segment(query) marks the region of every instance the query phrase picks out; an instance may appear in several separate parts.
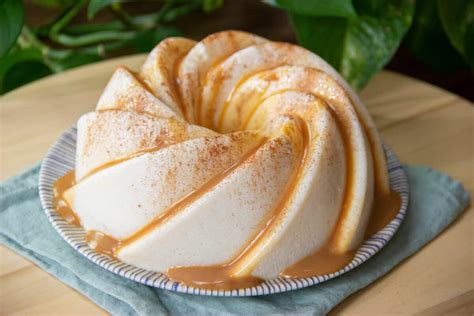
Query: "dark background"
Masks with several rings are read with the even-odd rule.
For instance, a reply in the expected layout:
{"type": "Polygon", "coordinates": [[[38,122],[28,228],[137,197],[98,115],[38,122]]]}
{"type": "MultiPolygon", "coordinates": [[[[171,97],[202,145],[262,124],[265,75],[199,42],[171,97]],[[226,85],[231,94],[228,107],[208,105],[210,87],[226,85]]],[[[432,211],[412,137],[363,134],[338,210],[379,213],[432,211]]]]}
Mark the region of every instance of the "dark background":
{"type": "MultiPolygon", "coordinates": [[[[173,24],[182,30],[184,36],[198,40],[211,33],[222,30],[235,29],[251,32],[273,40],[297,43],[296,38],[285,12],[255,0],[227,0],[222,8],[212,13],[194,12],[182,18],[173,24]]],[[[428,82],[468,99],[474,102],[474,72],[468,69],[447,73],[442,73],[434,71],[416,59],[403,42],[389,63],[385,68],[394,71],[428,82]]],[[[42,25],[57,15],[57,10],[36,6],[33,1],[29,0],[25,2],[26,16],[26,23],[30,25],[42,25]]],[[[132,15],[154,11],[160,7],[160,3],[146,2],[125,5],[126,10],[132,15]]],[[[94,22],[102,22],[116,18],[105,10],[98,14],[94,22]]],[[[86,18],[86,11],[77,18],[76,23],[89,23],[86,18]]],[[[114,57],[131,53],[131,51],[125,50],[108,57],[114,57]]]]}

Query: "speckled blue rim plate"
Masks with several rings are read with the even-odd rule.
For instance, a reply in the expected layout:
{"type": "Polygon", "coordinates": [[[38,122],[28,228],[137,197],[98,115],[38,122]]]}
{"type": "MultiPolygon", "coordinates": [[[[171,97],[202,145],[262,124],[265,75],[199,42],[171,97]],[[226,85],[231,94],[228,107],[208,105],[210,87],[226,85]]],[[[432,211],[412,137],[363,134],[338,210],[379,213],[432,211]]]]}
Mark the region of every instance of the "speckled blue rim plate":
{"type": "Polygon", "coordinates": [[[388,163],[391,188],[401,194],[402,204],[397,216],[388,225],[365,241],[358,250],[353,260],[340,271],[322,276],[294,279],[272,279],[254,287],[236,290],[210,290],[190,287],[171,280],[161,273],[145,270],[113,259],[105,255],[98,254],[86,244],[84,240],[85,230],[70,224],[62,219],[53,208],[53,185],[56,180],[67,172],[73,169],[75,165],[75,152],[77,131],[74,126],[65,131],[50,149],[42,162],[39,178],[39,193],[42,205],[49,220],[60,236],[77,251],[93,262],[106,269],[125,278],[150,286],[173,291],[198,295],[219,296],[251,296],[264,295],[284,292],[303,288],[321,283],[341,275],[353,269],[363,263],[385,246],[399,228],[407,209],[409,197],[408,183],[405,172],[397,157],[388,147],[384,147],[388,163]]]}

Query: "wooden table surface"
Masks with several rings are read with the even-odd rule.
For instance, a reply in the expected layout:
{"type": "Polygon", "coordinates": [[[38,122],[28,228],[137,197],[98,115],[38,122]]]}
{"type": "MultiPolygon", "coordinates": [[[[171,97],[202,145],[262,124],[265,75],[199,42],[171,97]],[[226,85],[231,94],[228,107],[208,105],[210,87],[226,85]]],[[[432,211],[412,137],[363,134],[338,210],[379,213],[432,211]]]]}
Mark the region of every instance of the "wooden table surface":
{"type": "MultiPolygon", "coordinates": [[[[374,78],[361,94],[384,138],[404,163],[429,165],[445,172],[462,182],[473,197],[474,189],[474,107],[467,101],[447,92],[422,82],[390,72],[383,72],[374,78]]],[[[474,212],[472,206],[442,234],[412,257],[406,260],[387,275],[366,288],[353,295],[335,309],[333,313],[368,315],[394,313],[409,314],[460,313],[474,315],[474,212]]],[[[2,180],[17,173],[41,159],[52,142],[83,113],[93,110],[100,94],[116,66],[122,64],[137,69],[144,60],[144,56],[132,56],[91,65],[49,77],[26,86],[0,98],[0,176],[2,180]]],[[[6,248],[0,247],[0,314],[104,314],[102,310],[86,298],[29,262],[6,248]]]]}

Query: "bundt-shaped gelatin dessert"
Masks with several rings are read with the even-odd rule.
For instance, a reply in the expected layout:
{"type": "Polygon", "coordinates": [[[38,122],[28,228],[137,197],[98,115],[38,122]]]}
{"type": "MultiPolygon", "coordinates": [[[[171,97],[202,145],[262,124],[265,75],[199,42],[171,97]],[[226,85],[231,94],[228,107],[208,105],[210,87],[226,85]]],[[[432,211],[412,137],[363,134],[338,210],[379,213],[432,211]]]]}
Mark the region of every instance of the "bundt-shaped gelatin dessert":
{"type": "Polygon", "coordinates": [[[156,45],[137,74],[120,66],[113,75],[94,111],[79,118],[75,172],[56,182],[56,206],[59,213],[87,230],[87,241],[96,250],[138,267],[167,274],[172,279],[192,286],[227,289],[248,287],[270,278],[313,276],[337,271],[346,265],[365,236],[370,218],[374,221],[371,229],[382,228],[399,209],[398,196],[390,191],[385,157],[377,131],[364,105],[337,72],[317,55],[295,45],[270,41],[245,32],[227,31],[210,35],[199,42],[183,38],[169,38],[156,45]]]}

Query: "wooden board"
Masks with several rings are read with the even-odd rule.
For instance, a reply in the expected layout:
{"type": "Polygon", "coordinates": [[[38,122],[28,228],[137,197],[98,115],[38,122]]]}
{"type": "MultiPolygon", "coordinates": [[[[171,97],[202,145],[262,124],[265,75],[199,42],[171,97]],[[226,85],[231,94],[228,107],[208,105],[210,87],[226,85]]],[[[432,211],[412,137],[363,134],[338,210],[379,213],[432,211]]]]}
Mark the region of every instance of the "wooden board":
{"type": "MultiPolygon", "coordinates": [[[[373,79],[361,95],[373,116],[385,141],[393,148],[403,162],[414,164],[426,164],[443,171],[462,181],[472,196],[474,191],[474,107],[466,101],[452,94],[427,84],[390,72],[382,72],[373,79]]],[[[398,313],[406,314],[421,313],[474,313],[474,212],[471,207],[439,237],[378,281],[355,294],[338,306],[334,312],[355,315],[398,313]]],[[[10,93],[0,99],[0,176],[3,180],[38,161],[61,132],[76,121],[80,115],[93,109],[100,94],[116,66],[122,64],[137,70],[144,59],[144,55],[121,58],[83,67],[41,80],[10,93]]],[[[6,248],[0,248],[0,314],[98,314],[105,313],[89,300],[6,248]]]]}

